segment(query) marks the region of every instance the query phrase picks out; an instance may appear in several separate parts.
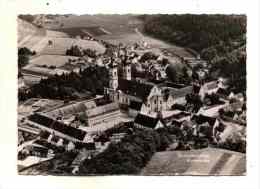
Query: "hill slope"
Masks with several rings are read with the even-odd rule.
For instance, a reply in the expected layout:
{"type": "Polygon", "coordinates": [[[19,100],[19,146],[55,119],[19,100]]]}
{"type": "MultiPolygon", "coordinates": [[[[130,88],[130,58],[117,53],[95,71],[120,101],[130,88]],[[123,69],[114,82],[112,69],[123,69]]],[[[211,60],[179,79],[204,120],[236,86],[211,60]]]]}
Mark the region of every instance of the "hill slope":
{"type": "Polygon", "coordinates": [[[38,27],[26,21],[19,18],[17,18],[18,32],[18,43],[20,43],[26,39],[33,36],[45,36],[46,34],[46,30],[42,28],[38,28],[38,27]]]}

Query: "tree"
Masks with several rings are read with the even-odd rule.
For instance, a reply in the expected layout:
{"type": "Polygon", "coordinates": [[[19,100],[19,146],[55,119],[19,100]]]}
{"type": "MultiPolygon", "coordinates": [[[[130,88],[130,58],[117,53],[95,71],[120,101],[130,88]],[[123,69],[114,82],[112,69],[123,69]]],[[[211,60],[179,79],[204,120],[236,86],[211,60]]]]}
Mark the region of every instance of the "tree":
{"type": "Polygon", "coordinates": [[[174,66],[173,65],[169,65],[166,69],[166,73],[168,78],[173,82],[177,82],[178,80],[177,81],[178,76],[177,78],[177,72],[174,66]]]}
{"type": "Polygon", "coordinates": [[[203,49],[201,53],[201,57],[206,60],[209,61],[210,61],[215,57],[217,56],[217,50],[213,47],[208,47],[210,48],[203,49]]]}
{"type": "Polygon", "coordinates": [[[140,62],[144,62],[148,60],[154,60],[158,58],[159,57],[155,55],[155,54],[151,52],[148,52],[144,53],[141,57],[140,62]]]}
{"type": "Polygon", "coordinates": [[[26,55],[18,55],[18,67],[21,68],[25,66],[29,63],[29,57],[26,55]]]}
{"type": "Polygon", "coordinates": [[[83,54],[80,48],[76,45],[72,45],[71,48],[66,50],[66,55],[75,56],[81,57],[83,54]]]}
{"type": "Polygon", "coordinates": [[[34,55],[37,53],[34,51],[32,51],[26,47],[21,47],[23,48],[19,48],[18,51],[18,68],[21,68],[25,66],[29,63],[29,60],[30,56],[34,55]]]}
{"type": "Polygon", "coordinates": [[[26,21],[30,23],[32,23],[34,20],[35,19],[33,15],[32,15],[26,14],[28,15],[18,15],[19,18],[26,21]]]}
{"type": "Polygon", "coordinates": [[[92,58],[96,58],[96,51],[88,48],[89,49],[84,49],[83,52],[83,54],[88,56],[92,58]]]}

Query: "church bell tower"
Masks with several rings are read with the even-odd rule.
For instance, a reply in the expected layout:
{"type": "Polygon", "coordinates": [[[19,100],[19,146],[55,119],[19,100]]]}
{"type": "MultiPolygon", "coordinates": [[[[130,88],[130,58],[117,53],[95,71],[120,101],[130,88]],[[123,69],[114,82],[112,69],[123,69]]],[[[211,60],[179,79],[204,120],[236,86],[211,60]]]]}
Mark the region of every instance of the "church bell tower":
{"type": "Polygon", "coordinates": [[[115,90],[118,88],[118,66],[114,61],[113,59],[112,61],[109,65],[109,88],[115,90]]]}
{"type": "Polygon", "coordinates": [[[129,60],[125,60],[127,61],[123,62],[123,79],[127,80],[131,80],[131,61],[129,60]]]}

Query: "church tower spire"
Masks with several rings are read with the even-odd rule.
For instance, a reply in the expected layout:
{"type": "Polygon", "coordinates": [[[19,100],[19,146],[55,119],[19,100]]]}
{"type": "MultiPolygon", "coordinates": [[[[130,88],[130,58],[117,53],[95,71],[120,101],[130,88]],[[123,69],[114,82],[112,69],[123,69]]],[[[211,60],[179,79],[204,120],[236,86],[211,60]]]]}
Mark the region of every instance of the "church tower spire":
{"type": "Polygon", "coordinates": [[[109,88],[115,90],[118,88],[118,66],[114,60],[112,59],[108,66],[109,68],[109,88]]]}
{"type": "Polygon", "coordinates": [[[127,59],[123,61],[123,79],[127,80],[131,80],[131,61],[128,59],[127,59]]]}

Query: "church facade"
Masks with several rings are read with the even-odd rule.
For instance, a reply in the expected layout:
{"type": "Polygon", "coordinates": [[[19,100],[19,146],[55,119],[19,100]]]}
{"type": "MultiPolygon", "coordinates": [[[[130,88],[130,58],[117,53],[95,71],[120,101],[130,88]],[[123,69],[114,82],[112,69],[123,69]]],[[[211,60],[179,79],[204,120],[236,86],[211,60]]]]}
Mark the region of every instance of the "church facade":
{"type": "Polygon", "coordinates": [[[104,94],[112,101],[116,102],[122,107],[129,107],[131,103],[135,102],[138,103],[142,103],[141,109],[140,111],[145,114],[151,114],[160,112],[170,107],[170,105],[167,105],[168,99],[165,100],[162,88],[154,84],[141,82],[134,79],[132,79],[131,72],[131,60],[125,60],[121,62],[119,61],[113,60],[108,64],[109,74],[109,88],[105,88],[104,94]],[[122,67],[122,78],[118,78],[119,63],[122,67]]]}

